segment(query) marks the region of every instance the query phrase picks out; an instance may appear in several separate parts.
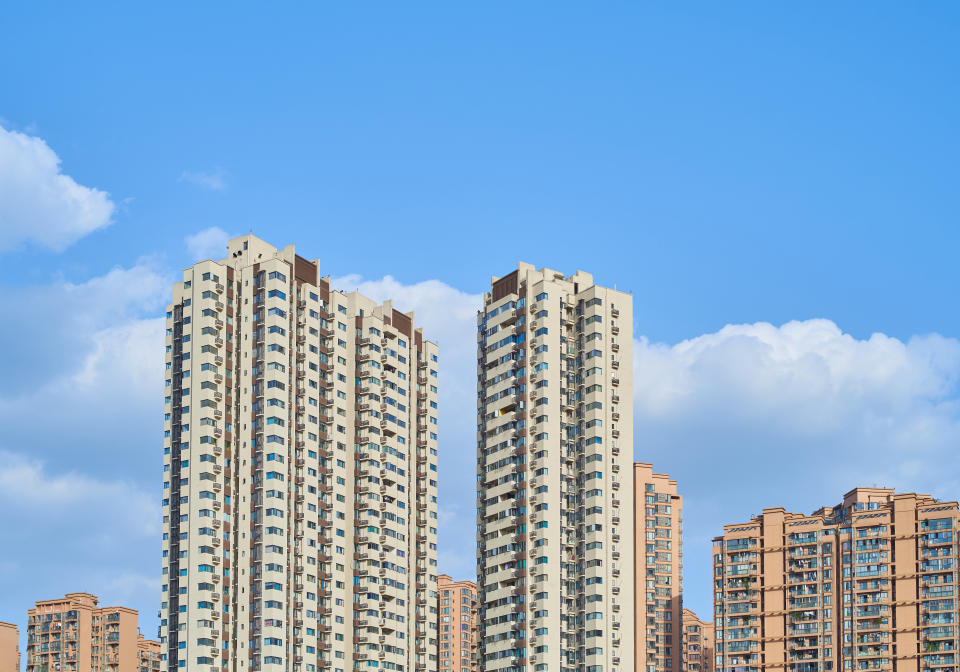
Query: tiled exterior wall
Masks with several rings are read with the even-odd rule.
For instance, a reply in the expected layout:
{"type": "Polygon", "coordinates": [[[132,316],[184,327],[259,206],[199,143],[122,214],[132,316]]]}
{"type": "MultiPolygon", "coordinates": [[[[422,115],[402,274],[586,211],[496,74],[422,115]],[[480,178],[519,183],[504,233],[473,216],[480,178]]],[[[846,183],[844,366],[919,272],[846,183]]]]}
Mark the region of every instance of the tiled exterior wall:
{"type": "Polygon", "coordinates": [[[0,622],[0,672],[20,672],[19,632],[17,626],[11,623],[0,622]]]}
{"type": "Polygon", "coordinates": [[[683,621],[682,646],[682,672],[713,672],[714,666],[714,627],[712,622],[700,620],[692,610],[684,609],[682,617],[683,621]]]}
{"type": "Polygon", "coordinates": [[[788,670],[792,672],[827,672],[837,670],[888,670],[892,672],[926,672],[957,669],[958,622],[957,571],[957,502],[939,502],[924,494],[897,494],[888,489],[858,488],[846,494],[840,504],[806,515],[786,512],[783,508],[770,508],[747,523],[724,526],[724,534],[713,541],[717,672],[758,672],[762,670],[788,670]]]}
{"type": "Polygon", "coordinates": [[[635,613],[635,670],[643,672],[680,672],[682,661],[682,499],[677,490],[677,482],[665,474],[655,474],[650,463],[635,463],[634,467],[635,581],[636,588],[635,613]]]}
{"type": "Polygon", "coordinates": [[[476,584],[472,581],[453,581],[450,576],[440,575],[438,584],[439,596],[439,632],[438,665],[439,672],[476,672],[478,668],[476,659],[477,651],[477,636],[476,625],[477,603],[476,584]]]}

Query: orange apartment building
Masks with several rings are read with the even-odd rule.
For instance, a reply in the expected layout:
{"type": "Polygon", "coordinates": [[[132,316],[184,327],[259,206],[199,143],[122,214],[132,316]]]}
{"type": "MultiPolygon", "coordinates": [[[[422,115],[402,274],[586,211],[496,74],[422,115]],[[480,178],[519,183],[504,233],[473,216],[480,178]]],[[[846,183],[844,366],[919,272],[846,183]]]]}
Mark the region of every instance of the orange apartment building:
{"type": "Polygon", "coordinates": [[[0,672],[20,672],[19,631],[15,624],[0,622],[0,672]]]}
{"type": "Polygon", "coordinates": [[[159,643],[144,641],[138,632],[138,611],[124,607],[98,607],[98,597],[87,593],[70,593],[62,598],[37,602],[34,608],[28,611],[28,633],[26,657],[26,672],[126,672],[134,670],[159,670],[159,655],[155,664],[149,662],[144,668],[143,659],[149,660],[149,652],[154,646],[159,654],[159,643]]]}
{"type": "Polygon", "coordinates": [[[439,575],[438,580],[438,599],[439,627],[438,666],[439,672],[477,672],[477,590],[476,583],[472,581],[453,581],[449,575],[439,575]]]}
{"type": "Polygon", "coordinates": [[[634,646],[634,671],[639,672],[680,672],[682,659],[682,498],[677,491],[677,482],[665,474],[654,473],[650,463],[634,463],[634,578],[636,588],[634,646]]]}
{"type": "Polygon", "coordinates": [[[714,666],[714,626],[712,622],[700,620],[694,611],[688,609],[683,609],[682,618],[682,672],[713,672],[714,666]]]}
{"type": "Polygon", "coordinates": [[[716,633],[716,668],[718,672],[829,672],[838,671],[943,672],[957,670],[958,623],[957,570],[957,502],[940,502],[927,495],[876,488],[857,488],[847,493],[838,505],[821,508],[810,515],[786,512],[783,508],[768,508],[748,522],[724,526],[724,534],[714,539],[714,605],[716,633]]]}
{"type": "Polygon", "coordinates": [[[138,661],[137,672],[160,672],[161,668],[161,647],[159,641],[146,640],[143,635],[138,635],[137,648],[138,646],[138,661]]]}

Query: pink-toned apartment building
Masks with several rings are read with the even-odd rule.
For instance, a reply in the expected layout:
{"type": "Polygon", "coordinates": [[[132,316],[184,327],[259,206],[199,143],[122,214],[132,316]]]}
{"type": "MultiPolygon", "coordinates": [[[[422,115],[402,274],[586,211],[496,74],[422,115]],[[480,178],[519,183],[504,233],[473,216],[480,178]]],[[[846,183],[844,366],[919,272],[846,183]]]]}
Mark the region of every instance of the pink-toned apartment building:
{"type": "Polygon", "coordinates": [[[0,672],[20,672],[19,631],[15,624],[0,622],[0,672]]]}
{"type": "Polygon", "coordinates": [[[146,640],[143,635],[138,635],[138,661],[137,672],[160,672],[161,668],[161,647],[159,641],[146,640]]]}
{"type": "Polygon", "coordinates": [[[438,575],[438,604],[439,626],[438,666],[439,672],[477,672],[477,590],[476,583],[472,581],[455,581],[448,575],[438,575]]]}
{"type": "Polygon", "coordinates": [[[717,672],[820,672],[847,671],[934,672],[958,670],[957,502],[940,502],[927,495],[876,488],[857,488],[844,495],[841,502],[806,515],[769,507],[748,522],[724,526],[724,534],[714,540],[714,600],[717,672]]]}
{"type": "MultiPolygon", "coordinates": [[[[87,593],[70,593],[62,598],[40,601],[28,613],[28,636],[26,656],[26,672],[125,672],[142,669],[140,652],[152,646],[159,647],[159,643],[143,641],[138,632],[138,611],[124,607],[98,607],[98,597],[87,593]]],[[[159,660],[157,665],[145,668],[151,672],[159,669],[159,660]]]]}
{"type": "Polygon", "coordinates": [[[680,672],[682,657],[682,500],[677,490],[677,482],[665,474],[654,473],[650,463],[634,463],[634,578],[636,589],[636,598],[634,602],[634,671],[639,672],[680,672]]]}
{"type": "Polygon", "coordinates": [[[684,608],[682,615],[682,672],[713,672],[714,644],[714,626],[712,622],[700,620],[696,613],[689,609],[684,608]]]}

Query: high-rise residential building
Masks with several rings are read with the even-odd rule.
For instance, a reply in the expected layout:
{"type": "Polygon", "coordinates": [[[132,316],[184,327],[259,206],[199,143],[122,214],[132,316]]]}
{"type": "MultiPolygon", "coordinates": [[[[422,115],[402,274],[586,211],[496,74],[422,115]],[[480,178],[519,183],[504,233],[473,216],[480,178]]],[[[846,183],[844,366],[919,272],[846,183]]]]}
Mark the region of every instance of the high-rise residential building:
{"type": "Polygon", "coordinates": [[[59,599],[38,601],[28,612],[28,633],[26,657],[26,672],[125,672],[138,669],[139,651],[138,611],[125,607],[100,607],[98,597],[87,593],[70,593],[59,599]]]}
{"type": "Polygon", "coordinates": [[[636,599],[634,604],[635,620],[635,660],[634,669],[638,672],[681,672],[682,659],[682,497],[678,494],[677,482],[665,474],[654,473],[650,463],[634,463],[634,568],[636,599]]]}
{"type": "Polygon", "coordinates": [[[448,575],[441,574],[438,578],[439,606],[439,629],[438,668],[439,672],[477,672],[477,637],[476,626],[477,604],[476,582],[465,580],[455,581],[448,575]]]}
{"type": "Polygon", "coordinates": [[[161,668],[161,647],[159,642],[151,640],[146,640],[143,635],[138,635],[138,651],[137,672],[160,672],[161,668]]]}
{"type": "Polygon", "coordinates": [[[958,638],[957,547],[958,503],[943,502],[926,495],[875,488],[857,488],[845,494],[839,504],[822,508],[809,515],[786,512],[784,508],[768,508],[748,522],[725,525],[723,535],[714,539],[714,603],[716,634],[716,668],[718,672],[881,670],[896,672],[956,671],[958,638]]]}
{"type": "Polygon", "coordinates": [[[3,622],[0,622],[0,672],[20,672],[19,630],[15,624],[3,622]]]}
{"type": "Polygon", "coordinates": [[[590,274],[579,272],[571,276],[521,263],[514,272],[495,279],[478,316],[478,436],[477,508],[479,632],[478,659],[484,672],[548,671],[553,672],[624,672],[632,669],[634,632],[632,416],[632,302],[629,294],[596,285],[590,274]]]}
{"type": "Polygon", "coordinates": [[[712,621],[701,621],[694,611],[684,608],[682,615],[682,672],[713,672],[714,666],[714,626],[712,621]]]}
{"type": "Polygon", "coordinates": [[[334,291],[317,264],[296,254],[293,245],[280,250],[251,235],[229,241],[225,259],[196,263],[176,282],[166,316],[166,376],[164,446],[161,640],[165,669],[308,672],[340,672],[373,668],[419,672],[437,667],[436,560],[438,350],[414,324],[413,315],[355,293],[334,291]]]}

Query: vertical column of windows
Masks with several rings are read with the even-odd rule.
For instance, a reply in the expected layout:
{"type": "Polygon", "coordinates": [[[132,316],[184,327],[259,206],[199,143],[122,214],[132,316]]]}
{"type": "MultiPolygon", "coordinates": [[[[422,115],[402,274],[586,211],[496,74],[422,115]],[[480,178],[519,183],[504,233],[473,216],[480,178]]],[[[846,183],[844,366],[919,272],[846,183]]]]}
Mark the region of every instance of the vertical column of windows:
{"type": "Polygon", "coordinates": [[[171,341],[168,345],[168,368],[166,406],[170,422],[169,436],[165,446],[165,467],[169,467],[164,483],[165,495],[163,503],[166,526],[164,542],[166,590],[166,607],[163,616],[166,623],[161,622],[162,637],[166,644],[165,658],[170,669],[179,668],[181,645],[186,649],[186,641],[181,639],[181,623],[186,623],[187,598],[181,596],[181,573],[180,569],[181,531],[181,501],[188,495],[181,493],[183,433],[183,331],[184,307],[182,299],[168,313],[168,335],[171,341]]]}
{"type": "Polygon", "coordinates": [[[718,663],[722,660],[722,665],[727,669],[738,668],[748,672],[755,672],[758,668],[759,654],[756,646],[760,636],[760,599],[762,589],[760,572],[759,541],[755,538],[734,538],[722,540],[715,548],[715,584],[716,596],[719,600],[716,616],[718,620],[717,641],[718,663]]]}
{"type": "Polygon", "coordinates": [[[489,305],[478,321],[478,382],[480,393],[478,401],[478,591],[483,604],[478,615],[484,635],[478,643],[478,657],[488,669],[518,670],[526,663],[527,578],[527,540],[533,538],[533,530],[529,529],[526,514],[528,491],[527,454],[526,353],[525,346],[527,338],[524,292],[521,288],[520,298],[507,300],[494,307],[489,305]]]}
{"type": "Polygon", "coordinates": [[[918,526],[918,596],[920,600],[920,610],[918,621],[920,628],[919,646],[921,655],[921,668],[926,672],[956,669],[958,640],[958,602],[957,589],[958,573],[957,561],[958,543],[956,534],[957,518],[955,513],[946,516],[935,509],[918,526]]]}

